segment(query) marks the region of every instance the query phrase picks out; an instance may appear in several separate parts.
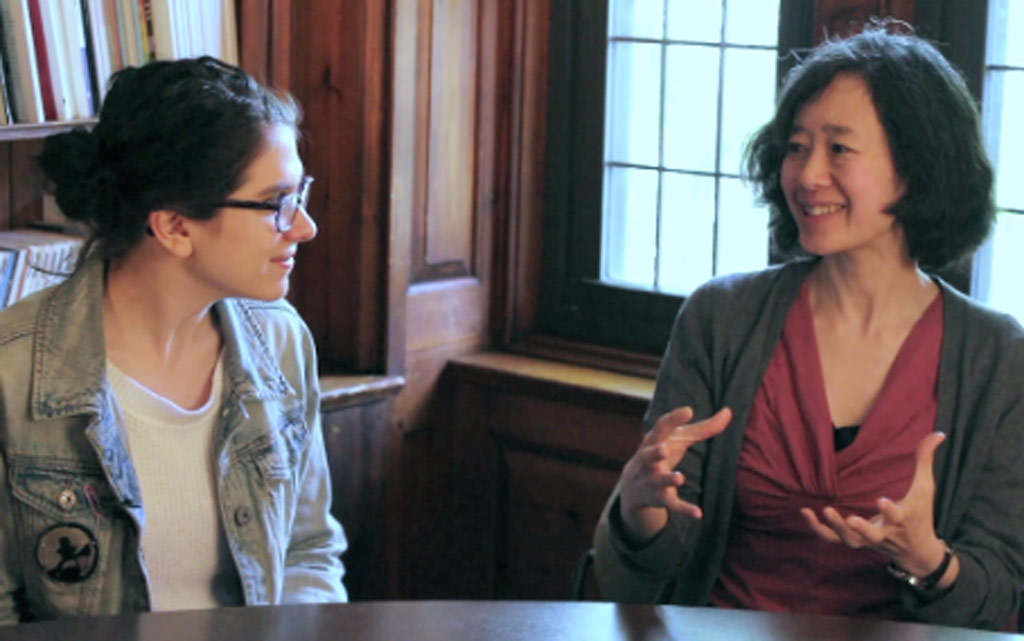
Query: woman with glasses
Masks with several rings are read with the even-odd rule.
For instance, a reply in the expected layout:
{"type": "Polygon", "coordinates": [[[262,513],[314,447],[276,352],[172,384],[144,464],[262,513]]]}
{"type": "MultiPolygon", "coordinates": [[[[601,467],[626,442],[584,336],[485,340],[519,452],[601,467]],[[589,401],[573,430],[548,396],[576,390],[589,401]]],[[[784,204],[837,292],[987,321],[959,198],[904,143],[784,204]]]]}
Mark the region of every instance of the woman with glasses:
{"type": "Polygon", "coordinates": [[[96,127],[49,136],[39,160],[65,216],[88,225],[90,235],[76,271],[64,283],[5,309],[0,323],[0,623],[82,615],[303,602],[344,601],[342,553],[347,545],[341,528],[331,514],[331,486],[320,423],[317,361],[310,331],[285,300],[298,245],[313,239],[318,229],[306,209],[311,182],[296,149],[300,111],[292,97],[266,89],[241,70],[208,57],[127,68],[113,76],[96,127]]]}

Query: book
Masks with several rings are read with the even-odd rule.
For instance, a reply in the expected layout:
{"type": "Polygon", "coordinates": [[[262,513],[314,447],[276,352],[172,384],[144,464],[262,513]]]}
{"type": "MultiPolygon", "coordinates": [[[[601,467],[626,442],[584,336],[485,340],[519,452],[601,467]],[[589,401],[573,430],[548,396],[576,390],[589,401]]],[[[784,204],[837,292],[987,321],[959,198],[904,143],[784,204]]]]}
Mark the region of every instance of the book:
{"type": "Polygon", "coordinates": [[[47,38],[45,32],[41,6],[42,0],[28,0],[28,6],[34,44],[34,54],[39,77],[40,89],[45,119],[49,121],[57,120],[57,113],[51,76],[50,72],[51,66],[47,45],[47,38]]]}
{"type": "Polygon", "coordinates": [[[154,58],[160,60],[171,60],[179,57],[174,35],[172,29],[172,23],[171,0],[152,0],[150,4],[154,50],[154,58]]]}
{"type": "Polygon", "coordinates": [[[105,20],[103,24],[106,28],[108,45],[110,49],[110,55],[111,73],[121,69],[125,66],[124,57],[121,47],[121,41],[118,12],[119,0],[101,0],[103,5],[103,11],[105,20]]]}
{"type": "Polygon", "coordinates": [[[152,14],[152,12],[150,0],[138,0],[139,31],[140,35],[141,50],[144,62],[149,62],[155,60],[154,52],[152,14]]]}
{"type": "Polygon", "coordinates": [[[4,33],[4,57],[6,65],[10,105],[14,121],[21,123],[38,123],[44,121],[44,114],[37,67],[35,60],[35,47],[29,13],[28,0],[1,0],[0,5],[0,20],[4,33]]]}
{"type": "Polygon", "coordinates": [[[106,39],[104,8],[102,0],[80,0],[83,19],[88,61],[90,69],[90,92],[92,96],[92,113],[98,113],[105,91],[105,86],[111,72],[109,46],[106,39]]]}
{"type": "Polygon", "coordinates": [[[4,41],[3,26],[0,22],[0,125],[5,125],[10,124],[11,120],[7,84],[7,68],[6,59],[4,53],[4,41]]]}
{"type": "Polygon", "coordinates": [[[70,100],[74,118],[87,118],[95,115],[92,91],[92,71],[85,36],[85,19],[81,9],[81,0],[60,0],[59,11],[62,15],[62,35],[64,43],[63,51],[68,72],[70,100]]]}
{"type": "Polygon", "coordinates": [[[49,64],[49,85],[52,91],[56,115],[56,120],[63,121],[72,120],[75,116],[71,93],[71,80],[69,74],[64,34],[64,17],[59,4],[54,0],[30,0],[30,2],[38,2],[38,7],[45,38],[45,48],[49,64]]]}
{"type": "Polygon", "coordinates": [[[39,290],[59,283],[71,274],[76,263],[83,241],[81,237],[57,232],[31,229],[0,231],[0,247],[13,263],[5,268],[9,274],[4,280],[6,290],[5,296],[0,302],[0,307],[8,306],[39,290]]]}

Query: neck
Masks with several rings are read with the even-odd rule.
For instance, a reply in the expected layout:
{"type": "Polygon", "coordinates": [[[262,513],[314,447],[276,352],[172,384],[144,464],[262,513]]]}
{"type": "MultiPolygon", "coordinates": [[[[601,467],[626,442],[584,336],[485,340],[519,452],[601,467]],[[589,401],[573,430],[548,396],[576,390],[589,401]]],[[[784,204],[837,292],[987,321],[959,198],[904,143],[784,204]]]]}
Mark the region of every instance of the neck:
{"type": "Polygon", "coordinates": [[[172,261],[163,259],[141,250],[113,264],[108,269],[103,304],[103,319],[108,357],[115,361],[143,359],[152,363],[170,363],[181,355],[199,347],[208,347],[213,339],[219,344],[219,335],[210,312],[214,301],[199,294],[195,285],[172,261]]]}
{"type": "Polygon", "coordinates": [[[841,254],[822,258],[810,277],[810,300],[815,316],[822,320],[830,319],[835,322],[853,322],[866,331],[911,317],[917,318],[938,292],[937,286],[906,254],[897,260],[883,256],[841,254]]]}

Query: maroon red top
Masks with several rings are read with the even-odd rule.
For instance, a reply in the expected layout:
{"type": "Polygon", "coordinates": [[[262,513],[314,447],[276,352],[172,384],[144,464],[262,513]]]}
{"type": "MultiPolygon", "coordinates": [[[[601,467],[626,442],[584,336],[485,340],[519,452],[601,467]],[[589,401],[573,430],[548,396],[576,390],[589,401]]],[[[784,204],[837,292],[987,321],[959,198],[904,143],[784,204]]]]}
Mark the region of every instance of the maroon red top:
{"type": "Polygon", "coordinates": [[[810,529],[798,511],[805,506],[819,511],[830,504],[845,515],[853,513],[868,517],[877,513],[876,500],[882,495],[898,501],[907,491],[913,474],[915,449],[920,440],[935,429],[937,378],[943,329],[942,296],[938,295],[912,329],[896,356],[878,397],[852,443],[836,452],[833,424],[827,402],[806,284],[791,309],[779,342],[754,401],[740,453],[733,520],[721,573],[710,598],[712,605],[787,612],[875,615],[892,619],[900,616],[896,582],[884,569],[889,559],[880,553],[822,541],[810,529]]]}

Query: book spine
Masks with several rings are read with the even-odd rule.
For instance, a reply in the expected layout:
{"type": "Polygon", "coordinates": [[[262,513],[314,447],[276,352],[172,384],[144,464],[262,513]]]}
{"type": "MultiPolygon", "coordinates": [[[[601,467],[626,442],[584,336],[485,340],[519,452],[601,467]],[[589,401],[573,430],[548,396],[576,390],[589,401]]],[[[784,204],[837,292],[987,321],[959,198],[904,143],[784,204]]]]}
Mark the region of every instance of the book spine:
{"type": "Polygon", "coordinates": [[[1,0],[0,5],[0,20],[5,26],[7,36],[4,42],[4,50],[8,71],[7,78],[12,110],[13,120],[20,123],[41,123],[45,117],[42,102],[37,66],[35,60],[35,48],[27,0],[1,0]]]}
{"type": "Polygon", "coordinates": [[[44,21],[40,4],[41,0],[28,0],[28,5],[33,37],[35,48],[35,58],[38,71],[40,89],[45,119],[49,121],[53,121],[58,119],[51,73],[51,63],[49,58],[47,37],[45,31],[44,21]]]}
{"type": "Polygon", "coordinates": [[[92,9],[90,0],[79,0],[79,12],[82,18],[82,28],[85,46],[86,65],[88,78],[88,88],[90,100],[90,109],[93,115],[98,113],[100,105],[102,79],[99,72],[99,62],[101,54],[100,48],[102,43],[96,43],[95,32],[93,28],[92,9]]]}
{"type": "Polygon", "coordinates": [[[121,69],[125,66],[124,55],[121,46],[120,26],[120,21],[118,9],[118,0],[102,0],[106,20],[104,24],[107,32],[107,39],[110,49],[110,55],[111,73],[121,69]]]}
{"type": "Polygon", "coordinates": [[[138,0],[139,22],[139,28],[141,47],[143,54],[143,60],[147,62],[155,60],[153,31],[152,12],[151,4],[149,0],[138,0]]]}

